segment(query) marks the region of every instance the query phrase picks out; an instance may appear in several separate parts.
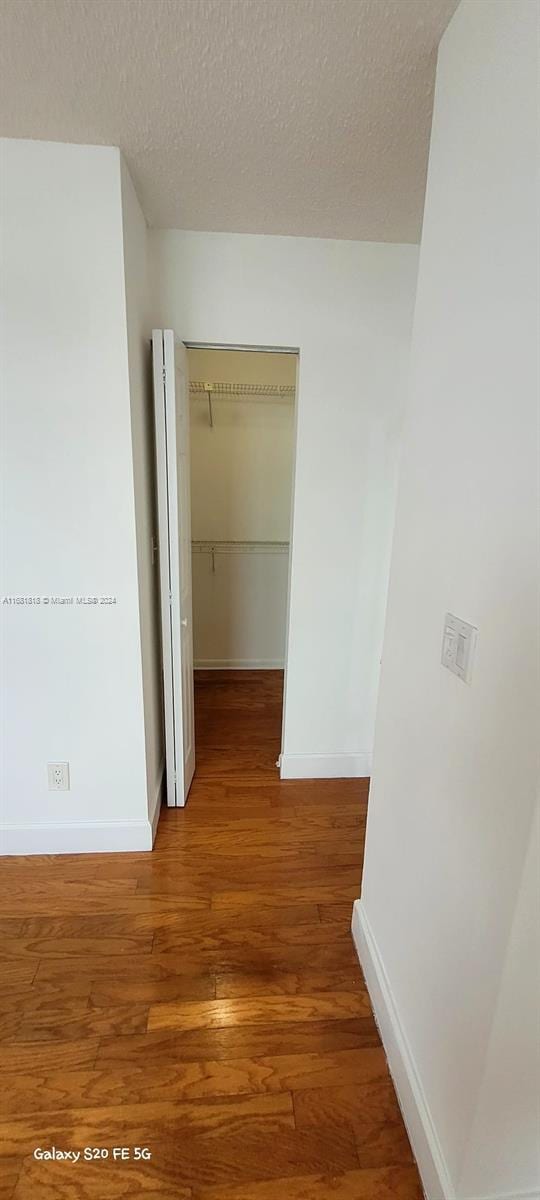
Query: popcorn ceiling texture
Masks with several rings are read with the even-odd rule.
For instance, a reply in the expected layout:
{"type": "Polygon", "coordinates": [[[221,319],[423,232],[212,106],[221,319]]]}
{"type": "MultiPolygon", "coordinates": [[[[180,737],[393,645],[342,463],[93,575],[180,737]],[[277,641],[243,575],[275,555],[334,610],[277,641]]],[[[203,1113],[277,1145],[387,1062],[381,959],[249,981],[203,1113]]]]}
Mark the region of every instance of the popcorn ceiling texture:
{"type": "Polygon", "coordinates": [[[4,136],[119,145],[125,155],[148,222],[156,227],[405,242],[420,240],[437,45],[458,0],[23,0],[0,0],[1,131],[4,136]]]}

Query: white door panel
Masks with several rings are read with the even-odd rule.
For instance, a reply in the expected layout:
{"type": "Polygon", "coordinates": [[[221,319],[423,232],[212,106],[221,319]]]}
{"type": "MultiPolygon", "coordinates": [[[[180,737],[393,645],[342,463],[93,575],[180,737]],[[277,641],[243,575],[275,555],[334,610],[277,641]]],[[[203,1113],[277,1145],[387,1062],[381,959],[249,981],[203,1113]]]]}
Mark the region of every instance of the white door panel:
{"type": "Polygon", "coordinates": [[[186,350],[171,330],[153,331],[156,440],[158,482],[158,506],[160,541],[160,572],[163,643],[163,672],[165,707],[167,790],[167,805],[185,805],[195,766],[191,562],[189,395],[186,350]]]}

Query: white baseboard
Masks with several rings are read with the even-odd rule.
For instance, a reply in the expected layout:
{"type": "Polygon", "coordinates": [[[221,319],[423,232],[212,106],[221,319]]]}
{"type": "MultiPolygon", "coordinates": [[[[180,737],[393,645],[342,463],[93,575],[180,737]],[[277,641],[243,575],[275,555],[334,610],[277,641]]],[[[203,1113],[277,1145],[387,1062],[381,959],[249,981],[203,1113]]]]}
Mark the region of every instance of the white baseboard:
{"type": "Polygon", "coordinates": [[[149,819],[152,835],[152,848],[154,843],[157,831],[163,799],[165,776],[165,761],[163,759],[158,772],[158,781],[155,793],[153,805],[149,809],[149,819]]]}
{"type": "Polygon", "coordinates": [[[97,822],[53,824],[4,825],[1,832],[1,855],[38,855],[148,851],[152,849],[152,829],[149,819],[135,821],[115,822],[97,822]]]}
{"type": "Polygon", "coordinates": [[[245,670],[284,669],[284,659],[197,659],[194,662],[194,670],[245,670]]]}
{"type": "Polygon", "coordinates": [[[365,978],[372,1005],[414,1154],[416,1159],[427,1200],[455,1200],[455,1195],[449,1175],[408,1041],[402,1028],[387,975],[361,901],[357,900],[353,907],[352,936],[365,978]]]}
{"type": "Polygon", "coordinates": [[[371,754],[364,753],[360,754],[310,755],[281,754],[280,773],[282,779],[335,778],[362,778],[369,777],[371,770],[371,754]]]}
{"type": "Polygon", "coordinates": [[[402,1026],[382,959],[361,900],[356,900],[353,908],[352,936],[366,982],[370,998],[414,1155],[416,1160],[427,1200],[540,1200],[540,1193],[536,1191],[515,1192],[478,1197],[458,1197],[453,1185],[409,1043],[402,1026]]]}
{"type": "Polygon", "coordinates": [[[484,1195],[478,1197],[474,1197],[473,1200],[540,1200],[540,1190],[534,1189],[530,1190],[507,1193],[509,1192],[484,1195]]]}

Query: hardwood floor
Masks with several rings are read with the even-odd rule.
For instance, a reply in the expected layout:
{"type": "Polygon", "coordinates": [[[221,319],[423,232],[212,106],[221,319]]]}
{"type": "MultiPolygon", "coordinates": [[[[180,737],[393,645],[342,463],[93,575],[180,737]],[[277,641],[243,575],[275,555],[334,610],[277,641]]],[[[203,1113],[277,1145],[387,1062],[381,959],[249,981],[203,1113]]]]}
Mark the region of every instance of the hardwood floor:
{"type": "Polygon", "coordinates": [[[359,890],[367,800],[365,781],[279,781],[275,763],[280,747],[281,677],[279,672],[198,674],[196,685],[197,773],[186,810],[163,810],[154,853],[4,859],[0,877],[2,982],[0,1061],[4,1107],[0,1139],[2,1196],[20,1200],[421,1200],[422,1192],[350,936],[351,908],[359,890]],[[34,1149],[84,1151],[85,1147],[109,1150],[109,1158],[83,1161],[35,1160],[34,1149]],[[126,1146],[131,1159],[112,1158],[113,1148],[126,1146]],[[152,1158],[134,1159],[135,1147],[148,1148],[152,1158]]]}

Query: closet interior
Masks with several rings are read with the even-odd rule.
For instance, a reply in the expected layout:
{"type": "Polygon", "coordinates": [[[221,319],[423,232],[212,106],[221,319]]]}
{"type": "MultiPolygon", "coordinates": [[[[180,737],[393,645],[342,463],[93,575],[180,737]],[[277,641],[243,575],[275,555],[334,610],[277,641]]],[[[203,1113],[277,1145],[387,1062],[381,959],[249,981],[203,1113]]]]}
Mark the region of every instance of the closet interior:
{"type": "Polygon", "coordinates": [[[284,666],[287,618],[288,578],[294,448],[297,355],[288,353],[194,348],[188,349],[191,441],[191,516],[194,670],[282,670],[284,666]]]}

